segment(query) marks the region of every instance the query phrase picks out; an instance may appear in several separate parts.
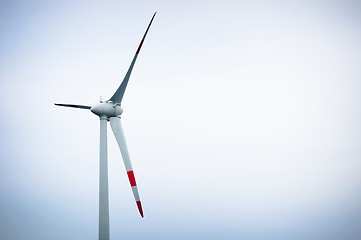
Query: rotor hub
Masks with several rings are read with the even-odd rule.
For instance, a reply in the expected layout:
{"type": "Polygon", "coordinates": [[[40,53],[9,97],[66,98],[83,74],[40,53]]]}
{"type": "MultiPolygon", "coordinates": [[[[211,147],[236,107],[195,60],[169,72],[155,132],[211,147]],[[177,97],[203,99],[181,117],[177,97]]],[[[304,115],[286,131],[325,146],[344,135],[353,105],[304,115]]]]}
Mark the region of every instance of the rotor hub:
{"type": "Polygon", "coordinates": [[[119,104],[116,104],[112,102],[102,102],[104,103],[100,103],[94,106],[90,109],[92,113],[93,113],[99,116],[100,117],[105,117],[107,118],[120,116],[122,114],[123,110],[119,104]]]}

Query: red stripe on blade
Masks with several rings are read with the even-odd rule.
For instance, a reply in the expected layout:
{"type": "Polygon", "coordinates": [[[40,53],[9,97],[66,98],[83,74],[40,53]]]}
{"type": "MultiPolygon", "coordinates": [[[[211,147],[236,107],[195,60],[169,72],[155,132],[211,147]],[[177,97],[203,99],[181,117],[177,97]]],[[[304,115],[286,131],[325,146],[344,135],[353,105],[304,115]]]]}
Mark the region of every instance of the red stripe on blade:
{"type": "Polygon", "coordinates": [[[139,212],[143,219],[143,217],[144,217],[142,208],[141,201],[136,201],[139,212]]]}
{"type": "Polygon", "coordinates": [[[129,181],[131,186],[131,187],[136,186],[136,181],[135,179],[133,170],[131,170],[127,172],[129,181]]]}

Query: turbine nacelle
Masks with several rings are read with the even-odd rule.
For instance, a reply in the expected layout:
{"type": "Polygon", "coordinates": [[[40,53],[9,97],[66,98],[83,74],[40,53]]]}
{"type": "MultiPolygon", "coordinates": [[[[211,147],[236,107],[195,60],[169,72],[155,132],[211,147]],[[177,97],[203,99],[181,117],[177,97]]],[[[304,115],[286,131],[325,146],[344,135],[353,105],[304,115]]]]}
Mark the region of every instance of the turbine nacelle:
{"type": "Polygon", "coordinates": [[[102,102],[104,103],[100,103],[90,108],[91,112],[97,115],[102,118],[102,117],[106,117],[107,118],[120,116],[123,112],[123,110],[120,105],[121,104],[116,104],[112,102],[102,102]]]}

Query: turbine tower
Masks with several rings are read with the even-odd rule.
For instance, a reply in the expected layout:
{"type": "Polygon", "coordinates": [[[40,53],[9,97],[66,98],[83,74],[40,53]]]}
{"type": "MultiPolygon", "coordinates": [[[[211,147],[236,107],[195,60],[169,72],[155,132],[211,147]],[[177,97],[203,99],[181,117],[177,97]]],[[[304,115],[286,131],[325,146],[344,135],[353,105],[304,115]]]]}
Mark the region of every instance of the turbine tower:
{"type": "Polygon", "coordinates": [[[90,106],[71,104],[61,104],[55,103],[56,106],[71,107],[73,108],[88,109],[93,113],[99,116],[100,120],[100,146],[99,157],[100,161],[99,168],[99,240],[110,240],[109,227],[109,206],[108,183],[108,165],[107,142],[107,122],[109,121],[119,147],[134,197],[139,212],[142,217],[144,217],[141,203],[133,170],[130,159],[123,131],[120,119],[120,116],[123,111],[121,104],[125,90],[127,86],[133,68],[139,53],[156,13],[154,13],[142,39],[138,47],[128,70],[122,82],[111,98],[104,102],[102,101],[98,104],[94,106],[90,106]]]}

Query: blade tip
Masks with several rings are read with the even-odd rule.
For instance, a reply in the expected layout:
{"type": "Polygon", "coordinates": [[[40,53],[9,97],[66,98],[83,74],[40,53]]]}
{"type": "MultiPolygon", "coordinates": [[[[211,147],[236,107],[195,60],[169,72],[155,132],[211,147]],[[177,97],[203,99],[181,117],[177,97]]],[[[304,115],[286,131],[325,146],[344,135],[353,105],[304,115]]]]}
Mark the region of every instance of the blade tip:
{"type": "Polygon", "coordinates": [[[138,209],[139,212],[142,218],[144,218],[144,215],[141,203],[141,201],[136,201],[138,209]]]}

